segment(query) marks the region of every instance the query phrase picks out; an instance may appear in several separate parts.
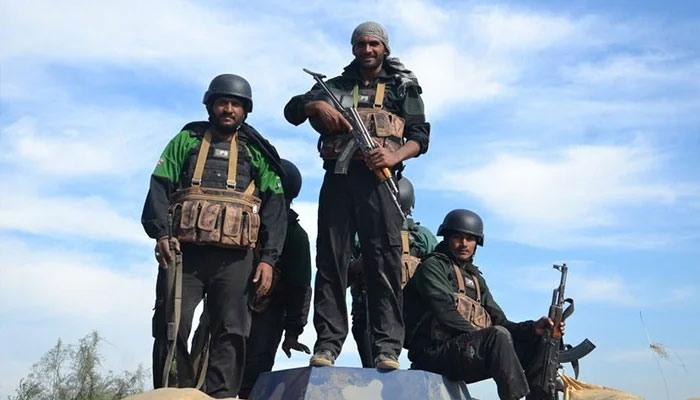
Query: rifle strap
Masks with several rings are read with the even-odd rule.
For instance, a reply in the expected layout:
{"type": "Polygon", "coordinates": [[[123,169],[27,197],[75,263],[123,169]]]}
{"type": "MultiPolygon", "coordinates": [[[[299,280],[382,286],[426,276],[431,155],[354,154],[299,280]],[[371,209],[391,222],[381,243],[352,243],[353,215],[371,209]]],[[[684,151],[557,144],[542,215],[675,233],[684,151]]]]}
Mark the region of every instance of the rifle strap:
{"type": "MultiPolygon", "coordinates": [[[[462,294],[466,294],[466,291],[464,277],[460,268],[456,264],[452,263],[453,267],[458,286],[458,292],[462,294]]],[[[470,274],[475,287],[476,295],[476,301],[481,304],[481,296],[480,287],[476,274],[470,274]]]]}
{"type": "Polygon", "coordinates": [[[410,255],[410,251],[409,232],[406,230],[401,230],[402,253],[404,255],[410,255]]]}
{"type": "MultiPolygon", "coordinates": [[[[212,134],[210,130],[207,130],[204,135],[198,154],[194,172],[191,182],[192,186],[200,186],[206,160],[211,143],[212,134]]],[[[236,181],[238,157],[237,134],[235,132],[231,139],[229,150],[228,170],[227,181],[227,188],[230,189],[235,190],[236,186],[236,181]]],[[[245,193],[249,193],[247,189],[245,193]]]]}
{"type": "Polygon", "coordinates": [[[182,259],[180,255],[174,254],[175,260],[169,268],[175,268],[174,280],[173,313],[173,338],[170,342],[168,352],[164,366],[162,379],[163,387],[168,387],[170,374],[175,356],[178,338],[180,320],[181,316],[182,290],[182,276],[183,272],[182,267],[182,259]]]}

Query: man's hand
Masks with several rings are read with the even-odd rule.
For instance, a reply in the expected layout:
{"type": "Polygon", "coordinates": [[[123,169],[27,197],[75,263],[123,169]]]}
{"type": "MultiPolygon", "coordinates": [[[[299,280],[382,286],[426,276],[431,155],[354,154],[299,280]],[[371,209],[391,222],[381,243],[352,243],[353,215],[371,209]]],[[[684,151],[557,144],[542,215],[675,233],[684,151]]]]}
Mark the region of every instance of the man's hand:
{"type": "Polygon", "coordinates": [[[391,168],[395,165],[402,161],[395,152],[393,152],[385,148],[380,145],[380,146],[372,150],[365,155],[365,162],[368,168],[372,170],[383,168],[391,168]]]}
{"type": "MultiPolygon", "coordinates": [[[[538,336],[544,335],[546,329],[548,328],[552,329],[554,325],[553,321],[550,318],[542,316],[539,320],[535,322],[535,331],[538,336]]],[[[563,336],[565,328],[565,321],[560,321],[560,329],[563,336]]]]}
{"type": "Polygon", "coordinates": [[[282,349],[289,359],[291,357],[291,353],[290,349],[302,352],[303,350],[306,354],[310,354],[310,350],[307,346],[302,343],[298,342],[298,335],[286,335],[284,340],[282,344],[282,349]]]}
{"type": "Polygon", "coordinates": [[[323,101],[313,101],[305,104],[305,114],[309,117],[318,117],[329,132],[336,133],[342,133],[349,132],[352,128],[351,124],[344,118],[342,114],[331,105],[323,101]]]}
{"type": "Polygon", "coordinates": [[[253,280],[256,285],[256,294],[259,298],[267,294],[270,288],[272,282],[273,274],[273,267],[269,264],[265,262],[260,262],[257,267],[253,280]]]}
{"type": "MultiPolygon", "coordinates": [[[[167,235],[157,240],[155,248],[155,256],[158,263],[161,268],[167,269],[169,264],[174,261],[174,256],[176,256],[171,253],[167,235]]],[[[177,254],[181,252],[179,241],[175,238],[171,238],[171,241],[174,243],[177,254]]]]}

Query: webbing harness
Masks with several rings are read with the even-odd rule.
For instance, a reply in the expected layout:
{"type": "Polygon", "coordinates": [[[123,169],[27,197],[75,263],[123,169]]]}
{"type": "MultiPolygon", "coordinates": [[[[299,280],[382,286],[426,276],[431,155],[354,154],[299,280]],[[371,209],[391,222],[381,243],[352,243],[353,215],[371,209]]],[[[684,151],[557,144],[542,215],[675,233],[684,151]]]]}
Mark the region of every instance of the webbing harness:
{"type": "MultiPolygon", "coordinates": [[[[210,130],[207,130],[204,135],[199,151],[195,168],[191,182],[192,186],[200,186],[204,168],[211,142],[212,134],[210,130]]],[[[236,131],[231,139],[229,151],[227,182],[227,190],[235,190],[236,184],[238,157],[238,135],[236,131]]],[[[244,192],[243,194],[252,195],[255,189],[254,180],[251,179],[251,182],[244,192]]]]}
{"type": "MultiPolygon", "coordinates": [[[[383,109],[383,102],[385,91],[386,84],[380,81],[377,85],[373,107],[376,108],[383,109]]],[[[353,107],[358,109],[359,101],[359,85],[355,84],[352,91],[353,99],[353,107]]]]}

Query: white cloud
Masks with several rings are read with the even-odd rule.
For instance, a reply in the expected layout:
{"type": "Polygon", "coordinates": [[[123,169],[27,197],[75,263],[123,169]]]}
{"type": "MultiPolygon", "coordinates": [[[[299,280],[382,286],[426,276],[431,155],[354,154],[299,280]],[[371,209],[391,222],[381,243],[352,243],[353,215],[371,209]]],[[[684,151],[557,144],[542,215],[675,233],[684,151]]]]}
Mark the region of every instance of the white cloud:
{"type": "Polygon", "coordinates": [[[135,79],[144,79],[155,72],[159,78],[176,79],[204,89],[212,77],[223,72],[233,72],[248,78],[253,88],[255,107],[254,119],[261,115],[281,121],[281,109],[290,96],[311,87],[313,81],[300,71],[303,66],[331,73],[340,69],[351,55],[348,47],[342,50],[334,43],[330,43],[327,34],[310,20],[305,23],[293,23],[283,14],[261,13],[255,8],[220,9],[185,1],[166,2],[160,1],[144,3],[131,0],[110,4],[79,1],[59,4],[47,1],[36,0],[22,3],[4,4],[4,23],[0,33],[15,40],[2,42],[2,61],[14,65],[4,78],[11,89],[3,95],[26,98],[26,93],[55,93],[60,81],[58,76],[48,76],[43,72],[59,66],[72,66],[92,72],[107,82],[114,80],[111,69],[135,71],[135,79]],[[41,77],[38,83],[32,79],[35,74],[41,77]]]}
{"type": "Polygon", "coordinates": [[[41,195],[31,192],[8,191],[0,199],[0,229],[63,238],[67,237],[106,241],[113,240],[143,245],[152,244],[143,231],[140,221],[125,217],[117,213],[108,201],[99,196],[78,197],[41,195]]]}
{"type": "Polygon", "coordinates": [[[508,10],[501,7],[477,7],[468,15],[468,19],[465,25],[477,41],[481,41],[491,51],[505,52],[514,51],[529,51],[543,49],[558,43],[566,42],[577,29],[576,22],[562,16],[555,16],[532,12],[523,12],[508,10]]]}
{"type": "MultiPolygon", "coordinates": [[[[386,19],[392,21],[396,19],[400,20],[395,24],[408,32],[417,37],[429,37],[433,39],[444,34],[446,25],[450,23],[450,14],[445,10],[435,6],[429,2],[413,0],[409,0],[398,3],[391,1],[384,1],[385,10],[391,17],[386,19]]],[[[391,32],[389,32],[391,41],[391,32]]]]}
{"type": "MultiPolygon", "coordinates": [[[[627,308],[634,307],[661,308],[686,302],[696,297],[697,289],[692,286],[680,284],[669,288],[669,294],[662,298],[652,297],[648,295],[658,283],[641,277],[631,278],[614,266],[593,266],[590,262],[582,260],[571,260],[566,263],[570,265],[566,286],[566,297],[574,298],[577,303],[604,304],[627,308]],[[576,266],[572,271],[571,266],[576,266]]],[[[551,264],[541,262],[540,266],[520,267],[515,270],[509,270],[500,278],[505,279],[510,276],[516,275],[520,277],[517,281],[506,281],[512,286],[542,293],[551,293],[555,287],[554,274],[551,268],[541,266],[551,264]]]]}
{"type": "Polygon", "coordinates": [[[53,110],[44,112],[41,118],[25,116],[2,128],[0,132],[0,143],[10,150],[0,157],[26,172],[32,171],[43,176],[85,177],[90,176],[128,176],[136,172],[153,168],[160,152],[167,142],[184,123],[177,117],[158,110],[139,110],[128,108],[104,108],[67,103],[53,110]]]}
{"type": "Polygon", "coordinates": [[[36,247],[27,242],[5,238],[0,244],[0,252],[3,256],[0,272],[3,289],[0,294],[0,302],[4,315],[18,315],[29,313],[38,316],[66,319],[83,318],[90,320],[117,320],[124,324],[148,315],[153,301],[153,291],[156,267],[155,261],[149,266],[140,265],[124,266],[120,269],[112,269],[106,266],[102,256],[76,251],[68,251],[54,247],[36,247]]]}
{"type": "Polygon", "coordinates": [[[653,85],[667,85],[675,83],[693,86],[698,86],[698,81],[692,78],[700,73],[700,62],[685,60],[683,56],[663,53],[647,53],[639,55],[617,54],[597,62],[586,61],[571,67],[564,67],[565,75],[582,84],[613,84],[618,88],[622,82],[633,83],[637,86],[647,87],[653,85]]]}
{"type": "Polygon", "coordinates": [[[621,221],[615,210],[648,204],[673,204],[679,195],[672,185],[655,182],[649,178],[658,166],[659,156],[647,148],[639,145],[617,146],[586,146],[571,146],[545,158],[546,154],[524,155],[508,152],[497,152],[490,161],[480,167],[469,169],[447,168],[443,165],[435,169],[443,170],[441,188],[465,192],[479,200],[481,205],[512,226],[511,239],[533,241],[533,236],[559,243],[566,240],[562,235],[575,233],[588,228],[617,226],[621,221]]]}
{"type": "Polygon", "coordinates": [[[413,47],[405,54],[406,65],[415,71],[424,90],[423,97],[425,103],[427,115],[443,115],[458,103],[483,101],[502,94],[513,73],[512,69],[506,64],[498,64],[488,60],[478,60],[465,56],[459,48],[448,42],[413,47]]]}

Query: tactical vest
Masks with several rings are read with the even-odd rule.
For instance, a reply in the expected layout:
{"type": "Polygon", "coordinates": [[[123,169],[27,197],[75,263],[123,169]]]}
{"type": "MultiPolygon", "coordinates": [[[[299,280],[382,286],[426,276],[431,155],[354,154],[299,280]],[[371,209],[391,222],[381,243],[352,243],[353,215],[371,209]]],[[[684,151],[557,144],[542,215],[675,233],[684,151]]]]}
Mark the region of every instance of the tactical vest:
{"type": "MultiPolygon", "coordinates": [[[[403,143],[404,119],[393,113],[386,111],[383,106],[386,84],[378,83],[376,88],[366,88],[360,89],[357,83],[353,88],[353,107],[357,109],[365,126],[372,137],[376,137],[380,145],[392,151],[398,150],[403,143]],[[373,103],[368,100],[374,98],[373,103]]],[[[349,141],[353,140],[352,136],[347,134],[327,134],[321,136],[319,143],[319,151],[322,158],[326,160],[336,160],[349,141]]],[[[361,152],[356,152],[353,158],[362,158],[361,152]]]]}
{"type": "MultiPolygon", "coordinates": [[[[169,211],[173,217],[174,236],[182,243],[193,243],[203,245],[211,245],[228,248],[254,248],[257,242],[260,223],[259,211],[261,206],[261,199],[255,196],[255,184],[250,170],[243,174],[238,174],[239,162],[238,133],[234,134],[230,143],[220,142],[211,147],[212,132],[206,130],[196,158],[189,161],[194,165],[191,175],[191,186],[180,189],[173,194],[169,211]],[[223,177],[224,165],[228,174],[223,177]],[[236,190],[245,186],[245,191],[236,190]],[[207,179],[203,181],[203,174],[207,179]]],[[[249,161],[244,167],[251,168],[249,161]]]]}
{"type": "MultiPolygon", "coordinates": [[[[491,318],[485,309],[481,304],[481,293],[478,279],[475,274],[470,274],[476,293],[476,299],[473,299],[466,294],[465,280],[460,268],[456,264],[452,264],[454,273],[458,287],[458,291],[452,295],[456,309],[463,318],[478,329],[483,329],[492,326],[491,318]]],[[[431,339],[438,341],[445,341],[455,336],[448,330],[434,317],[431,323],[431,339]]]]}

